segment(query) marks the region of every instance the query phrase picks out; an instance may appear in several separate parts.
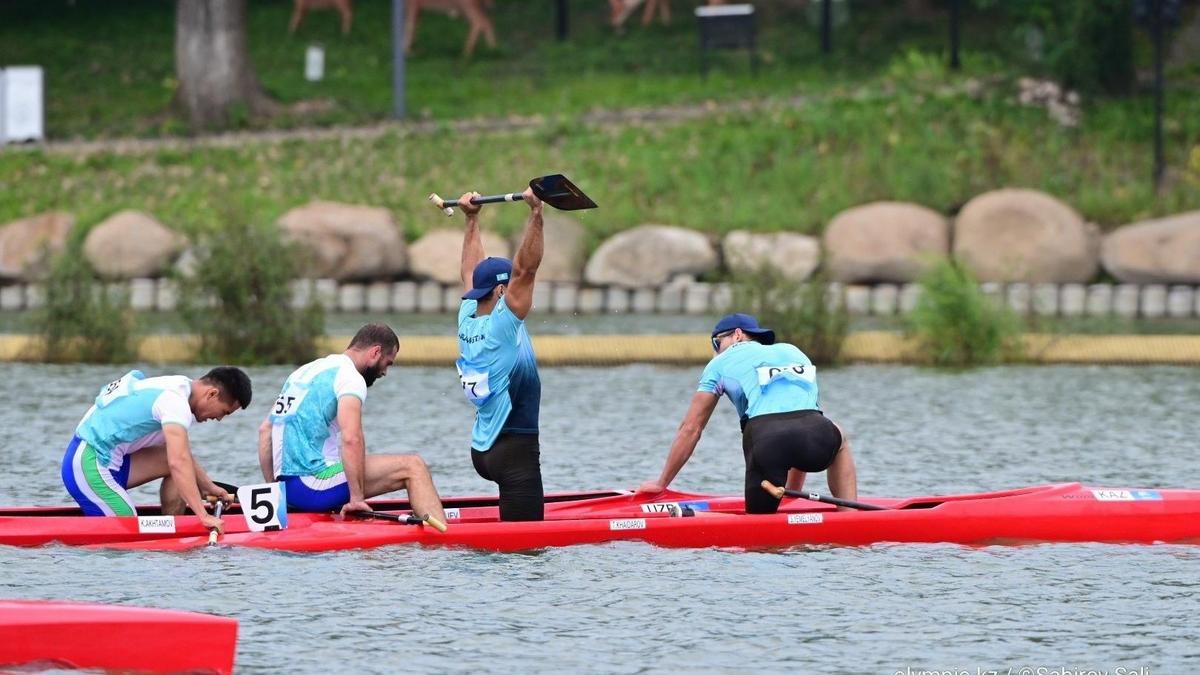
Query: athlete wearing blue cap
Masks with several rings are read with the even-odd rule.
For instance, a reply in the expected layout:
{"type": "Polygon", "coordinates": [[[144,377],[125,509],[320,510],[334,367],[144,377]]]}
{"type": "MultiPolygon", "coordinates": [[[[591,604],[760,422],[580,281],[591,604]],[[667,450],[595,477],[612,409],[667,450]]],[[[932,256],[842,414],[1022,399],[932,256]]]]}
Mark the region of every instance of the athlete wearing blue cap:
{"type": "Polygon", "coordinates": [[[540,465],[538,426],[541,386],[532,345],[523,321],[531,309],[535,276],[543,256],[542,202],[528,189],[522,194],[531,211],[522,241],[513,260],[484,256],[478,221],[480,206],[470,203],[480,193],[468,192],[459,199],[459,207],[467,217],[461,261],[461,270],[465,291],[457,320],[460,357],[456,363],[463,392],[476,409],[471,438],[471,454],[474,467],[481,478],[498,483],[500,520],[542,520],[544,516],[544,496],[540,465]]]}
{"type": "Polygon", "coordinates": [[[674,440],[659,479],[642,484],[637,491],[654,494],[664,490],[688,461],[722,394],[727,395],[737,410],[743,429],[743,451],[745,459],[745,503],[747,513],[775,513],[780,502],[760,487],[763,480],[799,490],[807,472],[828,471],[829,488],[835,497],[853,500],[857,497],[856,472],[848,441],[840,427],[825,417],[820,409],[815,365],[801,350],[790,344],[776,343],[774,331],[760,327],[754,317],[738,313],[721,318],[710,336],[715,355],[703,371],[697,391],[674,440]]]}

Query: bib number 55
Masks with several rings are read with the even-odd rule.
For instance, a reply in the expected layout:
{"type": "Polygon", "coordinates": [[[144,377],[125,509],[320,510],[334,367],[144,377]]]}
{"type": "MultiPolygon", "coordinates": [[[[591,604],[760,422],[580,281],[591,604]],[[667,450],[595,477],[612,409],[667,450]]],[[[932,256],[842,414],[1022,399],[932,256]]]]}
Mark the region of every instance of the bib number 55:
{"type": "Polygon", "coordinates": [[[242,486],[237,490],[237,498],[242,508],[248,530],[256,532],[284,529],[287,527],[287,519],[286,502],[284,485],[279,482],[265,484],[242,486]]]}

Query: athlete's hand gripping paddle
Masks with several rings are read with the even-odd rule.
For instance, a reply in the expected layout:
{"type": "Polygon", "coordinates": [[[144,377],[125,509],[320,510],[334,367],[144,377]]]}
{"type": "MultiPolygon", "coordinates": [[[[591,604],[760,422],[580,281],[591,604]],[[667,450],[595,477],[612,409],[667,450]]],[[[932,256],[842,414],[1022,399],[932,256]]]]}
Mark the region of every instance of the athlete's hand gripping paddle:
{"type": "Polygon", "coordinates": [[[781,499],[785,495],[858,510],[890,510],[886,507],[812,493],[797,491],[775,486],[769,481],[763,480],[761,484],[762,488],[777,499],[781,499]]]}
{"type": "MultiPolygon", "coordinates": [[[[219,533],[218,529],[214,527],[210,530],[208,538],[208,546],[212,547],[216,546],[219,533]]],[[[224,509],[224,502],[219,500],[215,504],[213,513],[214,517],[220,519],[224,509]]]]}
{"type": "MultiPolygon", "coordinates": [[[[598,208],[596,203],[562,174],[554,174],[533,179],[528,183],[534,194],[543,202],[559,210],[569,211],[598,208]]],[[[470,203],[476,205],[495,203],[523,201],[522,191],[483,196],[472,199],[470,203]]],[[[435,193],[431,193],[428,199],[448,216],[452,216],[454,212],[453,208],[459,205],[459,200],[445,200],[435,193]]]]}

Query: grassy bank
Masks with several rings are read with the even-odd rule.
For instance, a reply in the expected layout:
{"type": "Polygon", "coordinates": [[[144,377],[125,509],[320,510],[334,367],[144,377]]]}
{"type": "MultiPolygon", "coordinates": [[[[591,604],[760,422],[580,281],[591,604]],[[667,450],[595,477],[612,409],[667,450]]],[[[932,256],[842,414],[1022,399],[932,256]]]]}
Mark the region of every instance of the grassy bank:
{"type": "MultiPolygon", "coordinates": [[[[408,101],[411,116],[437,119],[551,112],[568,115],[594,109],[820,92],[885,76],[892,59],[911,49],[938,52],[947,49],[944,13],[914,18],[888,3],[857,3],[848,23],[839,26],[833,55],[822,56],[816,31],[800,2],[761,3],[758,7],[763,64],[757,76],[750,74],[745,55],[721,55],[707,81],[700,78],[693,2],[674,2],[674,21],[668,26],[640,27],[639,15],[628,22],[626,34],[617,37],[606,23],[607,4],[599,0],[570,1],[571,36],[565,43],[554,39],[554,3],[504,1],[492,11],[501,46],[494,52],[481,43],[470,61],[459,56],[467,23],[429,12],[420,21],[408,70],[408,101]]],[[[8,0],[0,5],[0,64],[35,63],[47,69],[47,132],[54,138],[178,134],[187,130],[165,111],[176,88],[173,60],[174,2],[162,0],[8,0]]],[[[358,124],[389,118],[392,110],[390,0],[357,0],[352,33],[341,36],[335,12],[313,11],[294,37],[286,33],[292,3],[287,0],[255,0],[249,3],[249,46],[266,92],[284,104],[306,103],[269,120],[241,120],[245,126],[289,127],[299,125],[358,124]],[[304,50],[315,41],[326,49],[326,78],[314,84],[303,78],[304,50]]],[[[1002,70],[1013,45],[1011,26],[997,27],[997,13],[968,12],[964,29],[967,73],[981,74],[1002,70]]]]}
{"type": "MultiPolygon", "coordinates": [[[[1058,127],[1039,109],[1016,106],[1005,91],[979,97],[900,94],[885,99],[815,101],[796,108],[781,105],[750,113],[723,113],[691,121],[628,126],[582,127],[569,118],[556,118],[517,133],[468,135],[416,133],[399,128],[370,139],[307,140],[120,154],[103,152],[77,155],[37,151],[0,153],[0,204],[0,222],[55,208],[75,212],[84,228],[123,208],[145,209],[173,227],[193,233],[209,225],[230,205],[254,220],[272,221],[289,208],[316,198],[384,206],[391,209],[410,238],[447,221],[423,200],[431,190],[447,195],[468,188],[491,191],[518,189],[525,178],[559,170],[572,176],[602,207],[580,215],[596,241],[623,228],[646,222],[672,223],[715,233],[738,229],[819,232],[833,215],[850,206],[876,199],[910,200],[949,214],[977,193],[1006,185],[1043,189],[1071,203],[1089,219],[1109,228],[1146,216],[1200,208],[1200,161],[1191,176],[1174,173],[1166,191],[1157,197],[1150,186],[1149,118],[1138,101],[1113,101],[1074,130],[1058,127]]],[[[1174,165],[1187,165],[1187,151],[1200,143],[1200,96],[1171,99],[1174,117],[1169,146],[1174,165]]],[[[485,224],[510,232],[521,225],[520,208],[485,208],[485,224]]]]}

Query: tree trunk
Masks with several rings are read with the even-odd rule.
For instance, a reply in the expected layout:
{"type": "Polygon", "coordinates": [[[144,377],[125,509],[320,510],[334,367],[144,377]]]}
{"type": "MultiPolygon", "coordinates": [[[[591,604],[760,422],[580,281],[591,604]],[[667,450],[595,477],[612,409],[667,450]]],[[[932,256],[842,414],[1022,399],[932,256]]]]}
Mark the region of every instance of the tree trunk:
{"type": "Polygon", "coordinates": [[[177,0],[175,47],[176,72],[179,85],[174,102],[194,127],[223,127],[230,124],[232,113],[240,108],[244,113],[257,114],[268,112],[274,107],[260,87],[247,47],[247,0],[177,0]]]}

